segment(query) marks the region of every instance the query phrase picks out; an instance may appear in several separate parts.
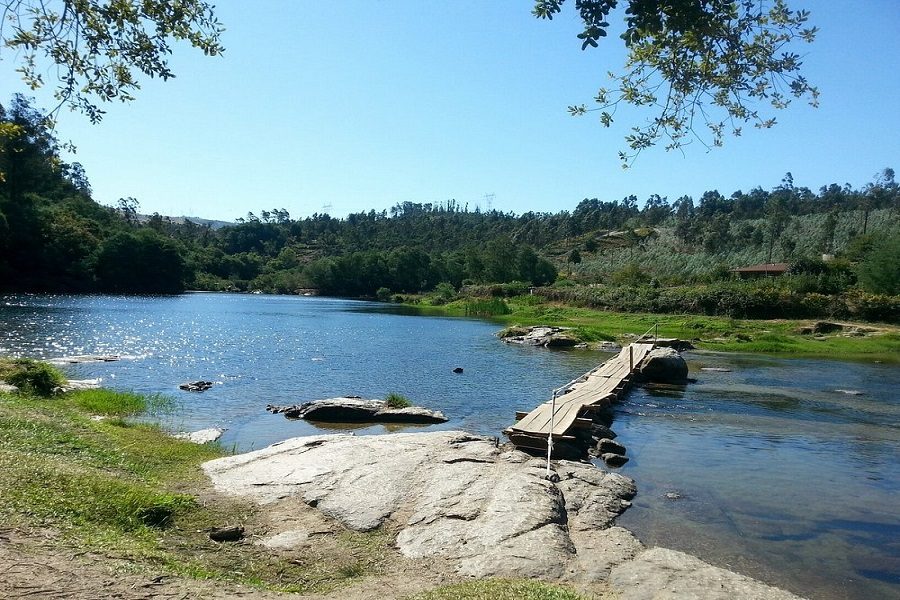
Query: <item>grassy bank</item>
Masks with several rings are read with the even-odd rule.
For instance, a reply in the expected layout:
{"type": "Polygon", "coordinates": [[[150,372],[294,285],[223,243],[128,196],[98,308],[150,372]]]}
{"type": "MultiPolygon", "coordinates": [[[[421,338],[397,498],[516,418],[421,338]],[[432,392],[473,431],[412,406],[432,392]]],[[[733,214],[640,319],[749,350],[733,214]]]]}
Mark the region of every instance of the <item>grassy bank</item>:
{"type": "Polygon", "coordinates": [[[172,438],[155,425],[132,420],[165,400],[106,390],[92,390],[50,395],[0,393],[0,517],[6,526],[32,531],[53,531],[66,548],[104,556],[128,571],[164,573],[202,579],[217,579],[281,591],[300,592],[326,592],[377,570],[389,539],[384,533],[364,534],[342,531],[335,535],[336,548],[328,557],[309,553],[302,557],[284,557],[264,552],[252,544],[217,544],[207,538],[211,527],[241,524],[260,527],[260,516],[255,507],[212,494],[199,465],[226,452],[216,444],[197,445],[172,438]]]}
{"type": "MultiPolygon", "coordinates": [[[[252,504],[215,494],[199,465],[228,453],[217,444],[198,445],[175,439],[145,418],[155,410],[165,409],[168,399],[107,390],[76,391],[63,394],[37,390],[47,378],[58,383],[63,376],[47,364],[0,359],[0,371],[32,392],[0,392],[0,519],[4,531],[16,531],[21,538],[39,540],[29,551],[32,560],[41,561],[41,552],[55,553],[57,561],[67,562],[86,554],[93,569],[158,579],[163,575],[176,576],[190,597],[190,581],[201,580],[281,592],[331,594],[340,598],[349,585],[365,590],[367,582],[400,570],[405,578],[416,578],[419,572],[407,568],[393,546],[393,533],[387,529],[368,533],[351,532],[330,521],[314,543],[292,552],[274,552],[250,542],[265,535],[276,518],[252,504]],[[208,538],[210,528],[242,524],[249,538],[239,543],[215,543],[208,538]]],[[[482,586],[436,588],[428,598],[485,598],[485,588],[509,598],[526,583],[512,581],[484,582],[482,586]]],[[[531,586],[526,597],[538,600],[577,597],[555,586],[531,586]]],[[[0,552],[0,588],[6,568],[0,552]]],[[[423,583],[417,589],[433,587],[423,583]]]]}
{"type": "Polygon", "coordinates": [[[625,342],[658,326],[659,336],[692,340],[695,346],[702,349],[718,351],[857,358],[900,362],[900,326],[873,323],[855,323],[843,330],[821,334],[800,332],[805,328],[811,327],[816,321],[779,319],[769,320],[736,319],[727,317],[638,313],[634,314],[603,311],[569,306],[546,300],[538,296],[522,295],[501,299],[459,298],[436,306],[427,296],[407,299],[408,304],[428,314],[487,317],[502,325],[549,325],[573,328],[573,334],[583,342],[617,341],[625,342]]]}

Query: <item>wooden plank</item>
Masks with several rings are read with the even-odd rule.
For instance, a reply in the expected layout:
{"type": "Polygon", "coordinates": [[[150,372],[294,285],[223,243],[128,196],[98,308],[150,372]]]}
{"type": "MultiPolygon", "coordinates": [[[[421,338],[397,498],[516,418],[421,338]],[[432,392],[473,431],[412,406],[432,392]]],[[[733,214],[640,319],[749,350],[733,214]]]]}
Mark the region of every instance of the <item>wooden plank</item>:
{"type": "Polygon", "coordinates": [[[630,386],[633,371],[639,368],[641,363],[653,347],[653,343],[634,343],[622,349],[618,355],[602,364],[568,387],[565,393],[556,398],[555,411],[551,401],[544,402],[529,413],[516,412],[516,423],[505,432],[516,445],[534,444],[534,440],[544,440],[550,433],[550,425],[553,424],[553,435],[555,439],[574,438],[566,433],[573,429],[588,429],[593,421],[583,415],[600,406],[605,406],[618,397],[630,386]]]}
{"type": "Polygon", "coordinates": [[[582,418],[580,417],[575,419],[572,428],[575,429],[590,429],[593,424],[593,420],[589,418],[582,418]]]}

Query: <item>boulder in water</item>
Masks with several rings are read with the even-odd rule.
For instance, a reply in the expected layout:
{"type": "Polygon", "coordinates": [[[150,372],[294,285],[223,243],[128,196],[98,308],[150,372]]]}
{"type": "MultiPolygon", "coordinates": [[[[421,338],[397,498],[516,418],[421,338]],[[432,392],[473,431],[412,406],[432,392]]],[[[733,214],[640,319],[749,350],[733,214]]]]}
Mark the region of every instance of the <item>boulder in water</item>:
{"type": "Polygon", "coordinates": [[[607,453],[622,455],[626,454],[626,450],[625,446],[611,439],[604,438],[599,440],[596,446],[601,456],[607,453]]]}
{"type": "Polygon", "coordinates": [[[435,411],[422,407],[390,408],[384,401],[364,399],[356,397],[338,397],[284,407],[269,405],[267,411],[277,414],[284,414],[286,418],[333,423],[392,423],[429,424],[446,422],[448,418],[440,411],[435,411]]]}
{"type": "Polygon", "coordinates": [[[506,330],[499,335],[504,342],[525,345],[540,346],[550,348],[568,348],[577,346],[580,342],[567,333],[570,328],[543,326],[534,326],[526,328],[516,327],[506,330]]]}
{"type": "Polygon", "coordinates": [[[686,361],[677,351],[671,348],[654,348],[644,359],[640,367],[640,373],[643,379],[653,382],[662,383],[679,383],[687,381],[688,369],[686,361]]]}
{"type": "Polygon", "coordinates": [[[209,381],[197,380],[199,381],[189,382],[185,383],[178,386],[181,390],[185,391],[196,392],[204,392],[214,386],[213,382],[209,381]]]}

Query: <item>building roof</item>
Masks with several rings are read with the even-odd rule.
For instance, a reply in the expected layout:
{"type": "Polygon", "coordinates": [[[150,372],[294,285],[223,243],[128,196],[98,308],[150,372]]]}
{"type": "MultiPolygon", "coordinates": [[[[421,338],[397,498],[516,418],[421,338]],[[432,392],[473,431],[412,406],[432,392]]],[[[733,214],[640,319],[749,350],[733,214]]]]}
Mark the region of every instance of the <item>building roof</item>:
{"type": "Polygon", "coordinates": [[[784,273],[789,270],[790,265],[787,263],[764,263],[760,264],[739,268],[731,269],[732,272],[743,273],[784,273]]]}

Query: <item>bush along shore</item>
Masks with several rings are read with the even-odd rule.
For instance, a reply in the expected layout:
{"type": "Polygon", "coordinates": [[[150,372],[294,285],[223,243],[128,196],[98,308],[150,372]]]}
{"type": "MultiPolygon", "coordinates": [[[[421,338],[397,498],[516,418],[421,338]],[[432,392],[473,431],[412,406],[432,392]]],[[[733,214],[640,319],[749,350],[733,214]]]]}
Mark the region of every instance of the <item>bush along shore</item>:
{"type": "MultiPolygon", "coordinates": [[[[627,343],[649,330],[661,337],[677,338],[689,341],[696,347],[704,350],[868,359],[900,362],[900,327],[895,323],[864,320],[857,312],[855,319],[791,318],[740,318],[726,314],[705,314],[695,309],[702,304],[668,307],[673,309],[694,307],[694,312],[670,313],[648,310],[659,305],[649,304],[608,306],[602,302],[589,300],[610,292],[584,286],[555,286],[531,289],[521,284],[466,287],[452,297],[432,294],[404,296],[398,300],[422,313],[489,318],[508,327],[500,335],[515,335],[518,327],[543,326],[564,328],[575,343],[600,348],[603,342],[627,343]]],[[[884,295],[878,302],[900,304],[900,297],[884,295]]],[[[777,302],[778,292],[771,292],[770,302],[777,302]]],[[[622,294],[641,294],[640,290],[626,290],[622,294]]],[[[736,293],[727,297],[737,301],[742,297],[736,293]]],[[[765,314],[760,307],[753,315],[765,314]]]]}

